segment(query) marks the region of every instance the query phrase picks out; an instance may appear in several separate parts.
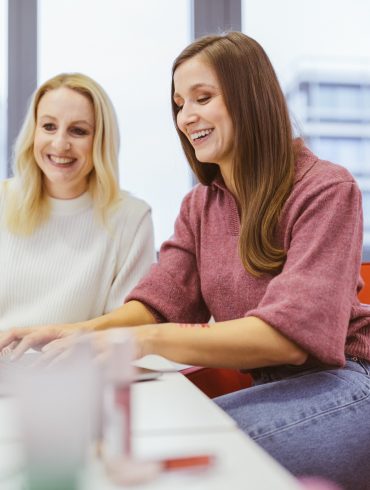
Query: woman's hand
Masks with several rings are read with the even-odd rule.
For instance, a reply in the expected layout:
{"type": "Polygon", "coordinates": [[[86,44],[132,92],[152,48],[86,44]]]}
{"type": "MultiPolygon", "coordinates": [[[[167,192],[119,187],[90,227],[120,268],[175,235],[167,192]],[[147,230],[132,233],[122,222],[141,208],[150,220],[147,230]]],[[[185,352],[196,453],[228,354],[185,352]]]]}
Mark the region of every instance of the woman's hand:
{"type": "Polygon", "coordinates": [[[11,359],[15,360],[22,356],[29,348],[38,349],[42,349],[47,344],[58,339],[61,339],[78,331],[78,324],[64,324],[59,325],[53,325],[17,328],[13,328],[0,334],[0,351],[7,347],[12,348],[11,359]]]}
{"type": "MultiPolygon", "coordinates": [[[[80,337],[78,333],[71,335],[72,332],[69,329],[68,333],[62,332],[61,336],[52,340],[41,349],[43,353],[39,362],[52,363],[62,361],[67,358],[73,350],[75,343],[79,341],[80,337]]],[[[129,333],[133,335],[135,343],[135,358],[139,358],[151,353],[149,345],[151,339],[158,328],[157,324],[132,327],[129,328],[129,333]]],[[[110,330],[105,330],[92,333],[85,335],[90,335],[91,342],[94,354],[97,359],[103,361],[107,356],[109,352],[110,338],[110,330]]]]}

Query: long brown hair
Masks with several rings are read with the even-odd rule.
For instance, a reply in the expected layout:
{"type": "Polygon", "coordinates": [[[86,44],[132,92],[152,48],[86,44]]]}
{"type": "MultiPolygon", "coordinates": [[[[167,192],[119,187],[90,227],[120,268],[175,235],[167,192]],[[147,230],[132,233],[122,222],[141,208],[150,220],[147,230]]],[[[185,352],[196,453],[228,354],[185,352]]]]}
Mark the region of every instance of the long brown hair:
{"type": "Polygon", "coordinates": [[[213,163],[202,163],[197,160],[194,149],[186,137],[179,129],[176,123],[178,108],[173,99],[174,89],[173,75],[180,64],[201,53],[202,58],[214,70],[219,81],[225,103],[233,123],[235,138],[234,143],[232,176],[241,213],[241,223],[239,245],[240,256],[245,269],[256,277],[262,273],[276,273],[280,271],[285,261],[286,253],[277,239],[277,227],[281,210],[292,188],[294,175],[294,144],[291,124],[286,101],[271,63],[262,47],[254,40],[240,32],[232,32],[222,35],[202,37],[191,44],[181,52],[174,62],[172,70],[172,107],[175,124],[185,153],[191,167],[201,183],[209,185],[218,173],[218,166],[213,163]]]}

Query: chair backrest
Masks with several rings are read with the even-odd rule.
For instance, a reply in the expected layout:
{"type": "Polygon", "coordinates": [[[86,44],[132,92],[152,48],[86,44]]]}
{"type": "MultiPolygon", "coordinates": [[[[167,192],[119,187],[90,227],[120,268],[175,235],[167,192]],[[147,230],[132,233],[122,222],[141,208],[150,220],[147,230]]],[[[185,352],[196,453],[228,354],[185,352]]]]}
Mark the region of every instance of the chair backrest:
{"type": "Polygon", "coordinates": [[[370,262],[365,262],[367,263],[362,263],[361,268],[361,275],[365,283],[364,287],[360,292],[358,296],[360,301],[363,303],[370,304],[370,262]]]}
{"type": "Polygon", "coordinates": [[[236,369],[216,368],[193,367],[181,371],[187,378],[209,397],[212,398],[233,392],[241,389],[250,387],[253,381],[251,375],[247,373],[242,373],[236,369]]]}

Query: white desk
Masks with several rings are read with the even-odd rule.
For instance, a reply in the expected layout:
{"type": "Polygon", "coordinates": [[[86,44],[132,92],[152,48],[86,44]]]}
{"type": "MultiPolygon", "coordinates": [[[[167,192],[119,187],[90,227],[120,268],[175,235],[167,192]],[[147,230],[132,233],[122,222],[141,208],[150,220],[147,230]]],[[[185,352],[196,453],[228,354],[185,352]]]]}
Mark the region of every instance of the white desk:
{"type": "MultiPolygon", "coordinates": [[[[154,481],[144,485],[135,485],[135,490],[181,490],[191,488],[195,490],[224,490],[228,488],[235,490],[300,490],[300,485],[293,478],[249,438],[237,429],[234,422],[188,380],[179,373],[166,373],[158,380],[139,383],[133,386],[133,452],[138,458],[153,459],[206,453],[216,455],[216,464],[210,470],[198,472],[179,472],[163,473],[154,481]]],[[[3,479],[3,475],[13,471],[20,462],[20,457],[14,401],[2,398],[0,402],[0,489],[5,490],[17,490],[21,489],[19,477],[3,479]]],[[[99,463],[94,463],[88,470],[83,490],[111,490],[119,488],[108,481],[99,463]]],[[[167,363],[164,369],[171,368],[167,363]]]]}
{"type": "MultiPolygon", "coordinates": [[[[134,436],[176,434],[195,432],[210,432],[235,428],[235,422],[219,408],[214,404],[199,390],[183,376],[178,373],[165,373],[157,380],[135,383],[132,388],[132,431],[134,436]]],[[[19,437],[16,419],[14,415],[17,408],[15,400],[8,398],[0,398],[0,442],[5,440],[12,441],[19,437]]]]}
{"type": "MultiPolygon", "coordinates": [[[[216,464],[208,470],[176,472],[169,472],[161,474],[157,479],[149,483],[130,487],[136,490],[244,490],[297,490],[301,488],[293,478],[265,453],[237,430],[230,430],[222,433],[212,434],[199,434],[134,437],[134,450],[137,455],[148,459],[170,456],[193,454],[197,451],[201,453],[210,453],[216,456],[216,464]]],[[[85,482],[83,490],[117,490],[119,487],[107,481],[102,468],[98,465],[94,465],[85,482]]]]}
{"type": "Polygon", "coordinates": [[[216,465],[211,469],[203,473],[185,475],[167,474],[160,478],[155,486],[151,487],[156,490],[167,489],[181,490],[185,488],[195,490],[227,490],[296,490],[300,488],[295,479],[289,474],[258,446],[238,430],[234,429],[225,432],[192,434],[186,435],[147,437],[136,437],[134,441],[136,453],[143,457],[154,457],[154,455],[166,457],[187,454],[191,455],[195,452],[206,454],[214,454],[216,458],[216,465]]]}
{"type": "Polygon", "coordinates": [[[132,429],[134,435],[151,435],[195,432],[209,432],[235,428],[235,422],[211,401],[186,378],[178,373],[164,373],[158,380],[141,382],[133,385],[132,392],[132,429]]]}

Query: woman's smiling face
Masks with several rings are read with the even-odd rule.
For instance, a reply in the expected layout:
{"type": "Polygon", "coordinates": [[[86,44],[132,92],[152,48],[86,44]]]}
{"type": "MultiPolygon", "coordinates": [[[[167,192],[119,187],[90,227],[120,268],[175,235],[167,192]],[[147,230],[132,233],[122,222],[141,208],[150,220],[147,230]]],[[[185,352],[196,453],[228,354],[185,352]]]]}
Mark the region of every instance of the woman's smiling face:
{"type": "Polygon", "coordinates": [[[52,197],[63,199],[70,199],[81,195],[87,188],[89,174],[93,168],[93,158],[92,160],[95,120],[92,102],[85,96],[75,90],[63,87],[45,92],[40,100],[37,109],[36,128],[34,138],[34,157],[43,174],[46,191],[52,197]]]}
{"type": "Polygon", "coordinates": [[[221,88],[215,71],[198,55],[180,64],[174,74],[174,101],[178,108],[177,121],[178,127],[186,136],[194,148],[197,159],[202,162],[219,164],[222,173],[230,171],[232,163],[233,145],[233,139],[234,131],[232,121],[225,104],[221,88]]]}

